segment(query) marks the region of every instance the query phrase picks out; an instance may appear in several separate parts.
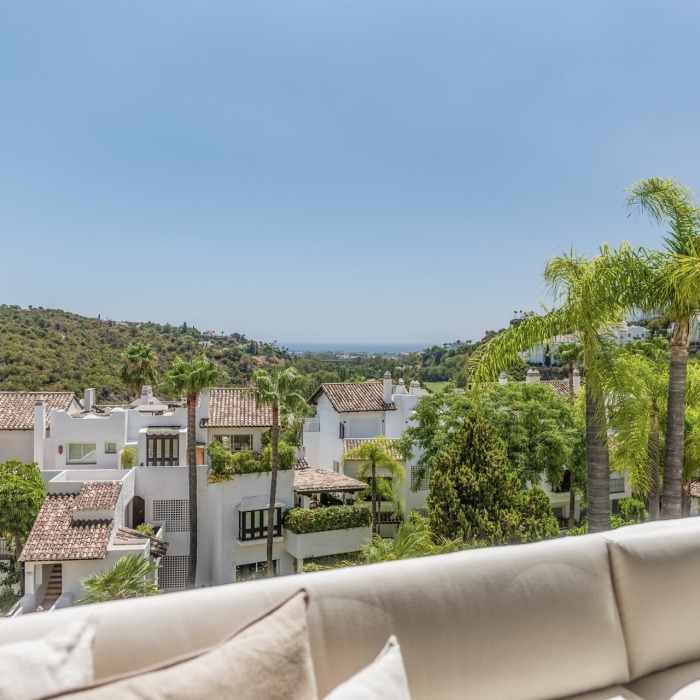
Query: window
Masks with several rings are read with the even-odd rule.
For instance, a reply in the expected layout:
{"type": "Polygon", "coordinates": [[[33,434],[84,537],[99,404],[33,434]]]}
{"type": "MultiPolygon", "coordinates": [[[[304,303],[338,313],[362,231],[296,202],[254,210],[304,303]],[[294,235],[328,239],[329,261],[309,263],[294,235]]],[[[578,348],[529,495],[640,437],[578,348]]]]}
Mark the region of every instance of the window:
{"type": "Polygon", "coordinates": [[[68,463],[96,463],[96,443],[68,443],[68,463]]]}
{"type": "Polygon", "coordinates": [[[158,572],[158,587],[161,589],[182,589],[186,588],[189,560],[189,555],[164,556],[161,561],[161,567],[158,572]]]}
{"type": "Polygon", "coordinates": [[[340,422],[339,427],[339,438],[344,440],[345,436],[345,424],[340,422]]]}
{"type": "Polygon", "coordinates": [[[560,527],[566,526],[566,522],[567,520],[565,514],[565,509],[563,505],[559,507],[553,507],[552,510],[553,514],[557,519],[560,527]]]}
{"type": "MultiPolygon", "coordinates": [[[[236,566],[236,581],[242,581],[266,578],[267,565],[266,561],[236,566]]],[[[279,575],[279,560],[273,560],[273,563],[276,575],[279,575]]]]}
{"type": "MultiPolygon", "coordinates": [[[[239,511],[239,540],[244,541],[258,539],[263,539],[267,537],[268,509],[261,510],[239,511]]],[[[282,507],[275,508],[274,521],[273,536],[277,537],[282,535],[282,507]]]]}
{"type": "Polygon", "coordinates": [[[160,435],[152,434],[147,436],[147,466],[179,466],[179,437],[176,435],[160,435]]]}
{"type": "Polygon", "coordinates": [[[620,499],[612,499],[611,502],[611,513],[615,515],[619,515],[620,513],[620,499]]]}
{"type": "Polygon", "coordinates": [[[411,467],[411,476],[410,487],[412,492],[424,491],[428,490],[428,486],[430,473],[428,468],[422,468],[415,465],[411,467]],[[421,478],[417,481],[416,481],[421,473],[422,472],[421,478]]]}
{"type": "Polygon", "coordinates": [[[341,472],[340,467],[340,462],[335,460],[333,460],[333,471],[339,473],[341,472]]]}
{"type": "Polygon", "coordinates": [[[624,493],[625,489],[625,478],[610,478],[610,493],[613,494],[620,493],[624,493]]]}
{"type": "Polygon", "coordinates": [[[253,447],[253,435],[247,434],[242,435],[220,435],[214,436],[214,439],[220,441],[230,452],[237,452],[245,450],[249,450],[252,451],[253,447]]]}
{"type": "Polygon", "coordinates": [[[153,500],[153,520],[159,522],[164,522],[166,527],[166,531],[173,532],[189,532],[189,499],[173,499],[169,500],[153,500]]]}
{"type": "Polygon", "coordinates": [[[116,454],[117,450],[116,445],[116,443],[112,442],[106,442],[105,445],[105,453],[108,454],[116,454]]]}

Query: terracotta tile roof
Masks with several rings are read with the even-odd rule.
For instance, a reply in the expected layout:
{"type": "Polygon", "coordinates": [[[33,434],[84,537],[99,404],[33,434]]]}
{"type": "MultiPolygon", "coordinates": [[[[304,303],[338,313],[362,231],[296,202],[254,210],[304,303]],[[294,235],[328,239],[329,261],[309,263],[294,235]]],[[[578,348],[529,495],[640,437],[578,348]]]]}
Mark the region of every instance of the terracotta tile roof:
{"type": "Polygon", "coordinates": [[[210,401],[209,405],[210,417],[201,421],[202,427],[261,427],[268,428],[272,426],[272,409],[269,405],[259,409],[256,406],[255,394],[252,390],[244,388],[219,388],[210,390],[210,401]]]}
{"type": "MultiPolygon", "coordinates": [[[[344,455],[353,450],[368,442],[374,442],[376,439],[347,438],[343,440],[343,451],[344,455]]],[[[397,439],[386,439],[389,444],[389,454],[397,460],[403,461],[403,457],[399,451],[393,447],[393,443],[397,443],[397,439]]]]}
{"type": "Polygon", "coordinates": [[[691,497],[698,498],[700,498],[700,482],[692,482],[690,485],[690,493],[691,497]]]}
{"type": "Polygon", "coordinates": [[[121,489],[122,484],[118,482],[86,482],[82,487],[74,503],[74,509],[81,511],[94,511],[113,510],[116,505],[121,489]]]}
{"type": "Polygon", "coordinates": [[[151,540],[150,551],[152,556],[157,557],[164,557],[170,544],[158,538],[145,535],[136,530],[125,527],[120,527],[117,531],[114,543],[115,545],[132,543],[135,540],[151,540]]]}
{"type": "Polygon", "coordinates": [[[551,386],[558,395],[567,398],[570,396],[569,382],[567,378],[563,380],[545,380],[540,383],[551,386]]]}
{"type": "Polygon", "coordinates": [[[384,403],[383,382],[358,382],[356,383],[325,383],[319,387],[309,400],[310,405],[316,403],[321,393],[325,393],[336,411],[340,413],[353,412],[396,410],[395,403],[384,403]]]}
{"type": "Polygon", "coordinates": [[[367,488],[367,484],[358,480],[331,470],[323,469],[308,469],[295,470],[294,475],[294,491],[301,493],[340,492],[356,492],[367,488]]]}
{"type": "Polygon", "coordinates": [[[34,408],[36,400],[40,397],[44,398],[46,403],[47,424],[52,409],[68,410],[72,402],[77,400],[74,394],[70,392],[16,392],[0,391],[0,430],[33,430],[34,424],[34,408]]]}
{"type": "Polygon", "coordinates": [[[73,512],[79,502],[91,507],[79,510],[89,510],[113,501],[115,486],[121,488],[121,484],[105,482],[96,482],[92,484],[84,484],[79,494],[51,494],[46,497],[20,557],[20,561],[57,561],[101,559],[105,557],[115,521],[111,518],[95,520],[73,520],[73,512]],[[86,486],[90,486],[85,495],[82,493],[86,486]],[[104,494],[97,493],[103,488],[104,494]]]}

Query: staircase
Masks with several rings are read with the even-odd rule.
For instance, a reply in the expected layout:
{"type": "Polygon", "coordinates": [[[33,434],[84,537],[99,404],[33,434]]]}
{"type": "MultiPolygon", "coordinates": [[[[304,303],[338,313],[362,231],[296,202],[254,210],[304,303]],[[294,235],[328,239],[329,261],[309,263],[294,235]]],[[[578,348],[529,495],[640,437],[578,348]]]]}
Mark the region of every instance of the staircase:
{"type": "Polygon", "coordinates": [[[62,564],[55,564],[52,568],[50,575],[48,584],[42,601],[37,608],[36,612],[48,611],[55,603],[62,593],[62,564]]]}

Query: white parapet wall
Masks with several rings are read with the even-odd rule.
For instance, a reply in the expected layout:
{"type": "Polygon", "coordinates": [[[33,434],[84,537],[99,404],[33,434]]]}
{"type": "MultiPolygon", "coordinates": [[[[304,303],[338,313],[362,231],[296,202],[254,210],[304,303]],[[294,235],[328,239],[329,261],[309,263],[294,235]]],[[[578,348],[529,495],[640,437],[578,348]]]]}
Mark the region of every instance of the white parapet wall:
{"type": "Polygon", "coordinates": [[[296,559],[301,560],[308,558],[340,554],[358,551],[362,545],[371,539],[371,526],[366,527],[301,534],[296,534],[288,530],[284,530],[286,551],[296,559]]]}

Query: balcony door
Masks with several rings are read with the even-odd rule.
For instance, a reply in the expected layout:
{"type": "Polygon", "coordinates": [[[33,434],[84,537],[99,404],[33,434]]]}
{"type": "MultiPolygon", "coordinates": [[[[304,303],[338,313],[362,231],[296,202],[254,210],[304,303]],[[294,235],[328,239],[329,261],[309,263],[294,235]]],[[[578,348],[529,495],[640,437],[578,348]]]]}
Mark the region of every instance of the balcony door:
{"type": "Polygon", "coordinates": [[[179,466],[179,439],[178,435],[147,435],[147,466],[179,466]]]}

